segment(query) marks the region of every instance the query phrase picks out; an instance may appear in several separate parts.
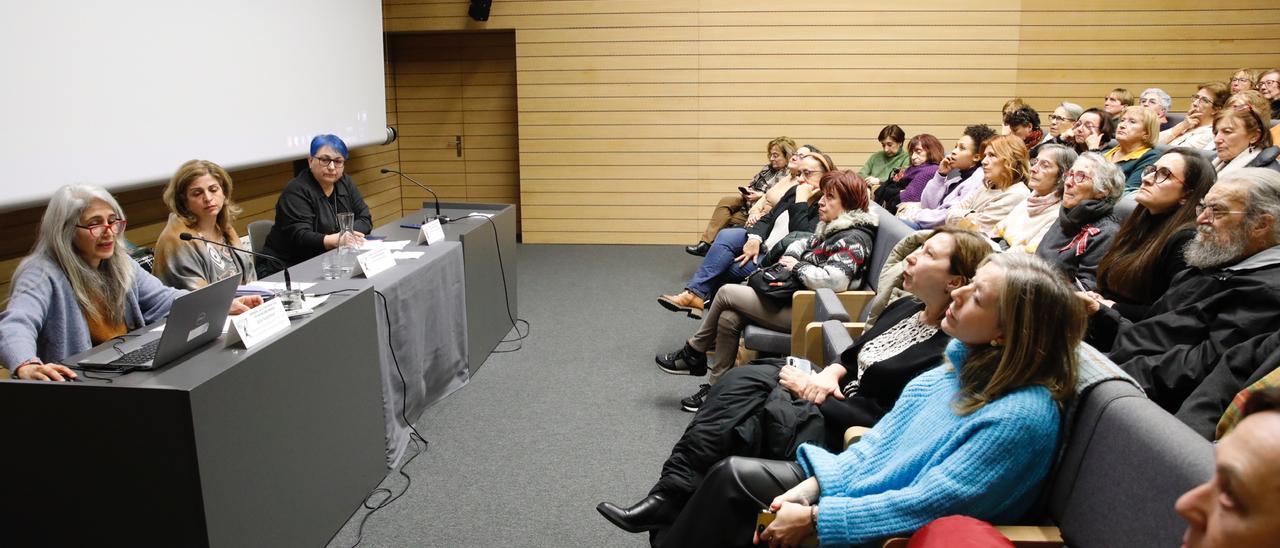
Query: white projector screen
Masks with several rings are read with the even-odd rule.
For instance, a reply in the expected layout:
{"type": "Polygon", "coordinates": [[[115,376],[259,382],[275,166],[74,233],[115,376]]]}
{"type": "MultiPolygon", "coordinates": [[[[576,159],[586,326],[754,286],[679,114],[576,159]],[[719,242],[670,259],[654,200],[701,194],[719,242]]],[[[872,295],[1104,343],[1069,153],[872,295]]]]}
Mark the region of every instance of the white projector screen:
{"type": "Polygon", "coordinates": [[[0,18],[0,182],[0,211],[41,204],[63,183],[90,183],[117,190],[165,182],[182,162],[195,158],[208,159],[232,170],[306,156],[312,135],[336,133],[352,147],[385,141],[386,124],[381,0],[226,0],[215,2],[180,0],[9,2],[0,18]]]}

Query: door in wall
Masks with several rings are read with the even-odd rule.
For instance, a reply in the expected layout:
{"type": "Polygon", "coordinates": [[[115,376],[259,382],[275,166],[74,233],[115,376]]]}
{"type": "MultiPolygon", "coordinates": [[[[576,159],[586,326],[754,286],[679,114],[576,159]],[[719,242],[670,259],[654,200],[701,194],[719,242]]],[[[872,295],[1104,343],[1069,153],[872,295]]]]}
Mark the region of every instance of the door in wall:
{"type": "MultiPolygon", "coordinates": [[[[519,204],[519,189],[515,46],[514,31],[479,32],[399,33],[388,34],[388,56],[392,69],[394,94],[389,96],[388,108],[399,132],[401,166],[405,173],[431,187],[445,201],[519,204]]],[[[417,210],[431,195],[406,181],[402,183],[402,207],[406,214],[417,210]]]]}

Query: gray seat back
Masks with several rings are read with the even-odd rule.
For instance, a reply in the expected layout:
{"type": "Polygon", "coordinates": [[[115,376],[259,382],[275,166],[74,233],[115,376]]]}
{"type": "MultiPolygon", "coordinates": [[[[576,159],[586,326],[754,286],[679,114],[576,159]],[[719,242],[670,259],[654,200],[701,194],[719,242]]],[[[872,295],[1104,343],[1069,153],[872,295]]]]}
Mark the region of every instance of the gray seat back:
{"type": "Polygon", "coordinates": [[[871,207],[878,217],[879,222],[863,287],[873,291],[877,290],[878,280],[881,271],[894,247],[904,238],[914,231],[886,209],[872,202],[871,207]]]}
{"type": "Polygon", "coordinates": [[[251,250],[255,252],[261,252],[265,244],[266,239],[270,231],[274,224],[274,220],[258,220],[248,224],[247,229],[249,234],[251,246],[251,250]]]}
{"type": "Polygon", "coordinates": [[[1049,499],[1049,512],[1067,544],[1076,547],[1163,547],[1179,545],[1187,524],[1173,511],[1178,496],[1212,476],[1214,465],[1213,445],[1144,396],[1136,387],[1118,379],[1100,383],[1087,393],[1079,406],[1057,474],[1053,479],[1049,499]]]}

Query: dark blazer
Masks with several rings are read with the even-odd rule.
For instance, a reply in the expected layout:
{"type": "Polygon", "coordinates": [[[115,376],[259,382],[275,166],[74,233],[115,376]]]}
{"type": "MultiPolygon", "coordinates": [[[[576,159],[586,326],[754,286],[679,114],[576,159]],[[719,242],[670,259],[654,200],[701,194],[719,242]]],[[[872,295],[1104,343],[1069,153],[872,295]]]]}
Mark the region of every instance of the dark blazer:
{"type": "MultiPolygon", "coordinates": [[[[280,258],[291,266],[321,254],[325,251],[323,240],[326,235],[338,232],[337,212],[354,212],[354,230],[366,234],[371,233],[373,227],[369,209],[349,175],[344,174],[336,183],[331,196],[325,196],[310,170],[305,169],[286,185],[277,202],[275,221],[261,252],[280,258]]],[[[260,276],[277,271],[279,266],[271,265],[269,261],[258,261],[260,276]]]]}

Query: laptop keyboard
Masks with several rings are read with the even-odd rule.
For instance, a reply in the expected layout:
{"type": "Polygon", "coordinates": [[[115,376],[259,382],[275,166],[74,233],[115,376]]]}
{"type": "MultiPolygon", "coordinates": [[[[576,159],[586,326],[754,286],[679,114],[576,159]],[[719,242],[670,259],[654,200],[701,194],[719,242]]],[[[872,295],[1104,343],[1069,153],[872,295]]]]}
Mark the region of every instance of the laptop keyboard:
{"type": "Polygon", "coordinates": [[[112,365],[128,366],[141,365],[148,363],[154,359],[161,339],[156,339],[135,350],[130,352],[111,362],[112,365]]]}

